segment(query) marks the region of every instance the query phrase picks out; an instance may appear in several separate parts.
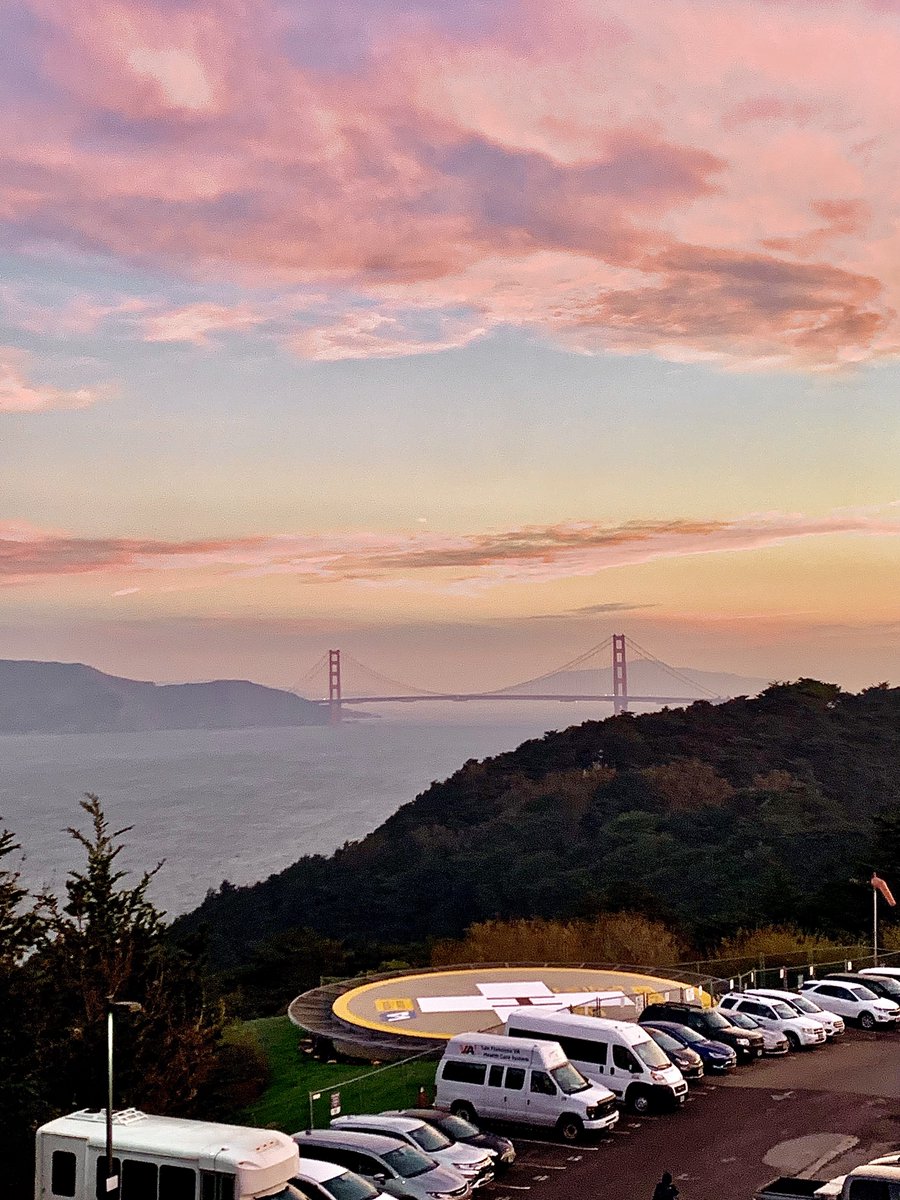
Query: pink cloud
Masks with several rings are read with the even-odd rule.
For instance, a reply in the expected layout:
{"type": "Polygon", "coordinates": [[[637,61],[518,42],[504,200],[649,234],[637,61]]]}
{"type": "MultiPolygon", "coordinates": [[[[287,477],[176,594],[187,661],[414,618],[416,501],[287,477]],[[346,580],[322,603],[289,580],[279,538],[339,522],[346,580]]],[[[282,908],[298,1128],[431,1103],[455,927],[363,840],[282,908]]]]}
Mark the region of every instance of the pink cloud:
{"type": "Polygon", "coordinates": [[[25,375],[30,358],[23,351],[8,347],[0,347],[0,413],[30,413],[54,410],[86,408],[109,396],[109,386],[68,390],[44,384],[35,384],[25,375]]]}
{"type": "Polygon", "coordinates": [[[486,334],[485,324],[468,325],[461,321],[441,321],[434,337],[422,336],[396,316],[373,312],[349,313],[329,324],[308,329],[291,337],[289,345],[299,356],[316,361],[334,361],[363,358],[389,358],[444,351],[464,346],[486,334]]]}
{"type": "MultiPolygon", "coordinates": [[[[510,0],[496,20],[453,19],[454,6],[422,0],[399,7],[371,0],[338,21],[326,0],[312,0],[302,22],[275,1],[84,0],[75,14],[49,0],[26,0],[38,20],[31,53],[46,85],[0,109],[0,216],[8,243],[25,248],[49,242],[214,282],[360,291],[388,323],[330,307],[313,332],[296,331],[294,345],[304,355],[323,358],[427,352],[444,343],[389,324],[399,317],[385,304],[471,307],[470,329],[518,323],[588,351],[623,349],[752,365],[834,366],[892,355],[898,350],[900,153],[894,131],[900,96],[900,31],[890,6],[837,4],[818,7],[757,0],[638,0],[626,10],[611,0],[510,0]],[[766,305],[762,285],[737,287],[738,269],[777,276],[775,303],[766,305]],[[334,45],[312,37],[317,15],[334,34],[334,45]]],[[[145,337],[202,343],[215,331],[256,327],[257,308],[206,300],[147,317],[145,337]]]]}
{"type": "Polygon", "coordinates": [[[147,539],[78,536],[44,532],[16,524],[0,527],[0,576],[8,583],[91,574],[198,572],[212,580],[231,577],[289,574],[304,580],[402,583],[421,578],[436,587],[479,586],[508,581],[540,581],[592,575],[607,569],[685,555],[749,551],[801,538],[841,535],[900,536],[900,504],[880,508],[840,510],[816,518],[800,514],[753,514],[728,520],[631,521],[617,526],[587,521],[458,535],[427,531],[405,536],[358,533],[313,536],[293,535],[201,539],[178,542],[147,539]]]}
{"type": "Polygon", "coordinates": [[[228,306],[207,302],[199,302],[147,316],[140,322],[144,340],[151,342],[186,342],[201,346],[209,344],[209,335],[218,332],[246,331],[261,323],[265,318],[247,305],[228,306]]]}

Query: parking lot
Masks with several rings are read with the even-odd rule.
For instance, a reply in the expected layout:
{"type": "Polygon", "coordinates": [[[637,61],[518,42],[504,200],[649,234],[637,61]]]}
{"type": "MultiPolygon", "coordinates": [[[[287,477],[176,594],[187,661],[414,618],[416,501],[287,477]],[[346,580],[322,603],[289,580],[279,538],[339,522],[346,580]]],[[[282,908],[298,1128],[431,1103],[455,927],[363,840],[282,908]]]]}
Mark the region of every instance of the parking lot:
{"type": "Polygon", "coordinates": [[[830,1178],[876,1156],[900,1148],[900,1032],[869,1034],[850,1028],[836,1044],[740,1067],[728,1078],[709,1076],[692,1090],[681,1112],[639,1117],[623,1113],[613,1134],[569,1147],[538,1131],[511,1131],[519,1156],[514,1168],[478,1193],[487,1200],[601,1200],[650,1200],[661,1171],[670,1170],[684,1200],[743,1200],[773,1177],[783,1174],[830,1178]]]}

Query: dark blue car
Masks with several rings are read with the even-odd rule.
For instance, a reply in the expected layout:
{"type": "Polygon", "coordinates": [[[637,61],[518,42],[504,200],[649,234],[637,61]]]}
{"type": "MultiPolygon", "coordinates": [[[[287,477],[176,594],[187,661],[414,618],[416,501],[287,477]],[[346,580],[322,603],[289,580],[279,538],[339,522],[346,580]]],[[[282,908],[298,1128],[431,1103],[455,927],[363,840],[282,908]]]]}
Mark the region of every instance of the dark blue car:
{"type": "Polygon", "coordinates": [[[706,1071],[725,1073],[735,1068],[737,1061],[735,1051],[723,1043],[709,1039],[702,1034],[686,1026],[673,1022],[653,1019],[638,1022],[646,1027],[662,1030],[680,1044],[693,1050],[700,1055],[706,1071]]]}

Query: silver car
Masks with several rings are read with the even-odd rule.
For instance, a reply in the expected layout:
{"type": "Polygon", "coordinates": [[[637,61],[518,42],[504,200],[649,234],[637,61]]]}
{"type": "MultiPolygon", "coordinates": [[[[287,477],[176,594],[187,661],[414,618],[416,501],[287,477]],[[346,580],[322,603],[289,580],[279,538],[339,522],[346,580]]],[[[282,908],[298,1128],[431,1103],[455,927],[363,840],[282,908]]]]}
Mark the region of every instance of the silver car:
{"type": "Polygon", "coordinates": [[[396,1138],[349,1130],[328,1129],[299,1132],[293,1135],[299,1149],[301,1157],[334,1163],[360,1175],[378,1189],[400,1200],[469,1200],[472,1193],[471,1185],[459,1172],[439,1164],[431,1157],[396,1138]]]}
{"type": "Polygon", "coordinates": [[[390,1136],[403,1141],[433,1158],[438,1162],[459,1172],[476,1188],[492,1181],[494,1174],[493,1156],[484,1150],[454,1141],[427,1121],[397,1114],[381,1113],[340,1116],[331,1121],[331,1129],[353,1130],[390,1136]]]}

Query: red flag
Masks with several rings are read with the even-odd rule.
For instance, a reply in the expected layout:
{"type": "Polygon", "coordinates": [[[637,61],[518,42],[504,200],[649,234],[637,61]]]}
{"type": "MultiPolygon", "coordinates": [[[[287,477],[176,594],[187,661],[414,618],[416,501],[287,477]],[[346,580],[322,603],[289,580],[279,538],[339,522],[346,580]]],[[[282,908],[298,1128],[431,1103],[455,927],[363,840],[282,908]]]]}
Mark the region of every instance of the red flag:
{"type": "Polygon", "coordinates": [[[873,888],[877,889],[881,894],[890,907],[896,906],[896,901],[891,891],[886,882],[875,873],[873,873],[870,881],[873,888]]]}

